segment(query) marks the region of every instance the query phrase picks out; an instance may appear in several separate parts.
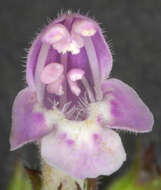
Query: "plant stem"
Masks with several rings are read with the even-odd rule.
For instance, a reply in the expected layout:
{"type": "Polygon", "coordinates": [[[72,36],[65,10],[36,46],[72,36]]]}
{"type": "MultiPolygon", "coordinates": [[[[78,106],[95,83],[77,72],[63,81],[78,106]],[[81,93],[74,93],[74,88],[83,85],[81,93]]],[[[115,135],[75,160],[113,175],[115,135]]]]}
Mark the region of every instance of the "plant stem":
{"type": "Polygon", "coordinates": [[[53,167],[52,167],[45,163],[45,161],[42,161],[42,189],[40,190],[87,190],[87,180],[81,180],[75,179],[69,176],[62,171],[59,170],[53,167]]]}

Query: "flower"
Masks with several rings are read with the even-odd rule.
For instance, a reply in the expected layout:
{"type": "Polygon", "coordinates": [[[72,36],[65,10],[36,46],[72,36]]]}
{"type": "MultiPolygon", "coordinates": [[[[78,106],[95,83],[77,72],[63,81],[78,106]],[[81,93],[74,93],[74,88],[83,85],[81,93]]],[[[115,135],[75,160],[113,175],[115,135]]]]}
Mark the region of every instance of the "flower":
{"type": "Polygon", "coordinates": [[[37,36],[30,49],[27,60],[26,75],[27,87],[18,93],[13,105],[12,124],[11,136],[10,137],[11,150],[15,150],[25,144],[31,142],[36,141],[40,143],[41,156],[48,164],[59,169],[76,178],[84,179],[85,178],[94,178],[100,175],[110,175],[121,167],[126,158],[126,154],[119,136],[113,129],[120,129],[135,132],[147,132],[152,130],[153,122],[153,118],[152,114],[134,90],[126,84],[117,79],[109,78],[112,67],[112,56],[109,47],[106,43],[100,28],[96,22],[88,17],[77,14],[67,13],[52,22],[37,36]]]}

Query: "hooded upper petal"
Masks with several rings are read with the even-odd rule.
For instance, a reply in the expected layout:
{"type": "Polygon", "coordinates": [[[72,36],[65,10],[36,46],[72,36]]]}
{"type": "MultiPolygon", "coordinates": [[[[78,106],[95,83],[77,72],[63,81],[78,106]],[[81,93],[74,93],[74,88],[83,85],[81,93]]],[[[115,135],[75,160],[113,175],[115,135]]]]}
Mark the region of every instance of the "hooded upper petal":
{"type": "Polygon", "coordinates": [[[108,103],[110,107],[110,111],[111,121],[106,123],[108,127],[118,129],[127,130],[135,132],[147,132],[152,130],[153,125],[154,121],[153,116],[150,110],[149,109],[140,98],[134,89],[133,89],[129,86],[123,82],[117,79],[111,79],[104,81],[102,85],[102,90],[104,94],[104,98],[108,103]]]}
{"type": "Polygon", "coordinates": [[[46,124],[46,120],[42,112],[36,111],[35,106],[37,103],[36,92],[29,88],[26,88],[21,91],[20,91],[15,99],[13,106],[12,113],[12,127],[11,134],[10,138],[11,150],[14,150],[20,147],[26,143],[40,139],[43,136],[49,133],[50,129],[48,125],[46,124]]]}

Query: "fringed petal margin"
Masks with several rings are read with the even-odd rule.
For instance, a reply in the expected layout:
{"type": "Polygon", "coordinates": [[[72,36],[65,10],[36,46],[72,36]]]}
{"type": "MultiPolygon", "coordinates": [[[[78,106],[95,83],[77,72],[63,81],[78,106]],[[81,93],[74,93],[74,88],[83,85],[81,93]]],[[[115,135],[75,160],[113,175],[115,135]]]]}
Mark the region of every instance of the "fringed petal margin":
{"type": "Polygon", "coordinates": [[[104,100],[108,101],[110,105],[110,113],[112,118],[112,122],[111,123],[107,123],[107,126],[111,128],[116,129],[126,130],[134,132],[147,132],[151,131],[154,123],[153,115],[149,109],[140,98],[134,89],[133,89],[129,86],[123,82],[117,79],[110,79],[105,81],[104,81],[102,85],[102,90],[104,94],[104,100]]]}
{"type": "Polygon", "coordinates": [[[11,132],[10,139],[11,150],[14,150],[20,147],[26,143],[34,141],[39,139],[50,132],[50,130],[46,123],[44,116],[42,112],[38,112],[34,109],[37,102],[37,99],[36,92],[31,89],[27,87],[18,93],[17,97],[16,97],[13,105],[12,116],[12,128],[11,132]]]}

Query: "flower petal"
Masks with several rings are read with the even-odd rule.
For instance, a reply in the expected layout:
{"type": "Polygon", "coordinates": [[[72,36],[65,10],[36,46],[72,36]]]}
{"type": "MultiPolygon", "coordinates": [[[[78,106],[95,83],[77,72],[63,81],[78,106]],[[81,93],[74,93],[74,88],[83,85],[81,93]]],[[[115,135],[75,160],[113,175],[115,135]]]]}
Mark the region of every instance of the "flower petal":
{"type": "Polygon", "coordinates": [[[104,37],[100,28],[99,28],[97,33],[93,36],[91,37],[94,45],[98,61],[100,65],[101,80],[103,80],[109,77],[112,67],[113,61],[112,54],[110,50],[110,48],[106,41],[105,41],[104,37]]]}
{"type": "MultiPolygon", "coordinates": [[[[80,134],[75,138],[71,138],[72,134],[71,136],[68,129],[66,133],[58,131],[51,133],[47,136],[42,139],[41,152],[42,156],[47,163],[52,166],[64,171],[69,175],[79,179],[91,178],[95,178],[100,175],[110,175],[114,172],[119,169],[126,158],[126,154],[122,145],[121,139],[117,133],[112,130],[107,128],[103,129],[100,128],[96,130],[92,130],[89,132],[86,127],[88,126],[83,126],[82,130],[78,131],[77,125],[76,128],[70,133],[80,134]]],[[[61,129],[61,126],[57,127],[61,129]]]]}
{"type": "Polygon", "coordinates": [[[11,150],[14,150],[20,147],[26,143],[40,139],[42,136],[46,135],[50,131],[49,127],[45,124],[45,119],[43,113],[39,112],[35,112],[37,111],[33,109],[37,102],[36,96],[36,92],[28,88],[26,88],[19,92],[14,102],[12,113],[12,127],[10,139],[11,150]]]}
{"type": "Polygon", "coordinates": [[[117,79],[109,79],[102,84],[102,89],[104,94],[104,98],[110,103],[112,121],[111,123],[107,123],[108,127],[136,132],[147,132],[152,130],[153,124],[154,122],[152,113],[140,98],[136,92],[130,87],[126,84],[117,79]]]}

